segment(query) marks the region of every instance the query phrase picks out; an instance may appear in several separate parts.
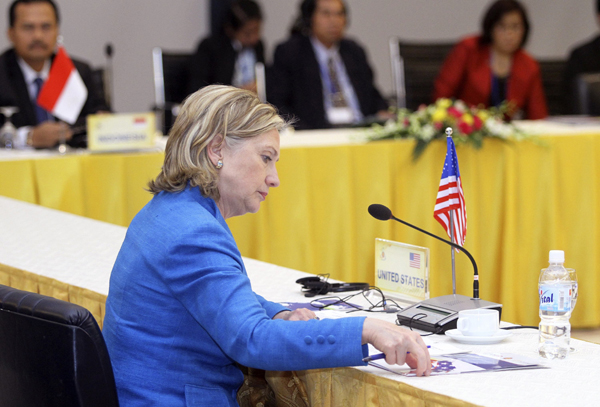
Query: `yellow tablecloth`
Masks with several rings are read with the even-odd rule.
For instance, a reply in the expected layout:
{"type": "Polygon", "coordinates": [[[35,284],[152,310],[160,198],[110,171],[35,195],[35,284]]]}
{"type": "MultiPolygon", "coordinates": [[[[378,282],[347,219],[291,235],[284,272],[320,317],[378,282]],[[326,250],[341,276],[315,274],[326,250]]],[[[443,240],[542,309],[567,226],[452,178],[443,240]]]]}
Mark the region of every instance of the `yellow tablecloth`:
{"type": "MultiPolygon", "coordinates": [[[[379,237],[431,248],[431,296],[451,293],[450,249],[441,243],[397,223],[377,221],[368,215],[367,208],[373,202],[390,206],[396,216],[440,235],[444,232],[432,215],[445,153],[445,143],[433,143],[417,163],[411,160],[412,141],[391,141],[366,144],[283,148],[278,166],[282,186],[272,190],[259,213],[231,219],[229,223],[243,255],[311,273],[328,273],[338,280],[374,282],[374,238],[379,237]]],[[[600,237],[600,160],[600,132],[570,136],[558,135],[540,137],[545,146],[530,142],[510,143],[487,139],[481,151],[459,146],[458,153],[468,212],[467,249],[477,258],[481,279],[481,298],[505,304],[502,319],[529,325],[538,323],[537,279],[540,269],[546,265],[549,249],[565,249],[567,266],[577,269],[581,294],[571,322],[575,327],[600,326],[600,307],[595,294],[600,287],[595,268],[600,254],[596,253],[600,237]]],[[[79,155],[44,159],[0,162],[3,176],[0,182],[0,194],[104,221],[126,226],[137,212],[151,197],[143,188],[160,170],[163,153],[134,154],[79,155]]],[[[472,267],[464,255],[457,254],[457,293],[468,295],[472,292],[472,267]]]]}
{"type": "Polygon", "coordinates": [[[127,227],[135,215],[150,199],[151,195],[145,191],[146,184],[159,173],[164,157],[164,152],[147,153],[101,154],[78,154],[45,158],[0,161],[0,166],[3,176],[0,180],[0,195],[91,218],[127,227]]]}
{"type": "MultiPolygon", "coordinates": [[[[269,196],[261,212],[229,221],[243,255],[314,273],[331,273],[332,277],[347,281],[374,281],[374,238],[379,237],[431,248],[431,294],[435,296],[452,293],[450,251],[446,245],[398,223],[377,221],[366,212],[370,203],[380,203],[390,206],[396,216],[440,235],[444,231],[433,218],[433,209],[445,154],[445,143],[434,143],[417,163],[411,160],[412,142],[391,142],[316,148],[295,148],[282,151],[280,167],[281,186],[269,196]]],[[[596,271],[600,233],[600,134],[542,137],[545,146],[530,142],[508,143],[488,139],[481,151],[459,146],[458,153],[467,206],[468,224],[466,247],[478,261],[481,280],[481,298],[504,304],[503,319],[534,326],[539,322],[538,312],[537,281],[540,269],[547,266],[549,249],[565,249],[567,265],[578,270],[581,296],[571,322],[579,327],[600,325],[600,308],[596,295],[600,287],[596,271]]],[[[472,292],[472,268],[466,256],[457,254],[457,293],[468,295],[472,292]]]]}

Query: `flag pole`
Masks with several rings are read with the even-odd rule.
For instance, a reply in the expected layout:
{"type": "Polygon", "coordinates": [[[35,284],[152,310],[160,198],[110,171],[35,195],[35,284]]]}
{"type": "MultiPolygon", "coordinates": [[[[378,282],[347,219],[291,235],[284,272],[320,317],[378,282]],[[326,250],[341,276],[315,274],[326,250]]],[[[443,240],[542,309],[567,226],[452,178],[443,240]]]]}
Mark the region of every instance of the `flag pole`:
{"type": "MultiPolygon", "coordinates": [[[[454,248],[450,247],[451,252],[452,272],[452,282],[453,294],[456,295],[456,283],[455,260],[455,253],[454,248]]],[[[451,242],[455,244],[454,231],[454,210],[449,210],[450,224],[450,234],[451,242]]],[[[447,136],[451,138],[453,131],[451,127],[447,127],[445,132],[447,136]]]]}
{"type": "MultiPolygon", "coordinates": [[[[452,272],[452,282],[453,294],[456,294],[456,283],[455,262],[455,250],[452,246],[450,249],[451,250],[452,272]]],[[[451,241],[452,243],[456,243],[454,237],[454,220],[453,218],[454,210],[450,210],[449,213],[450,219],[451,241]]]]}

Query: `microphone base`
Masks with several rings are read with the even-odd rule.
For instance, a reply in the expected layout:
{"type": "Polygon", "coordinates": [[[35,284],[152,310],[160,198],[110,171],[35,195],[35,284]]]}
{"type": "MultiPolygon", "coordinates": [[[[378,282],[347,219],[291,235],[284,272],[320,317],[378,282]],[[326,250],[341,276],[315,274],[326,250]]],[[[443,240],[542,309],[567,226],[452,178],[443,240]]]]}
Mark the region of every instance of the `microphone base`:
{"type": "Polygon", "coordinates": [[[459,311],[471,309],[496,309],[499,313],[499,318],[501,318],[502,304],[495,303],[461,295],[453,294],[433,298],[419,302],[408,307],[397,313],[397,320],[398,324],[432,333],[441,334],[451,329],[456,329],[459,311]]]}

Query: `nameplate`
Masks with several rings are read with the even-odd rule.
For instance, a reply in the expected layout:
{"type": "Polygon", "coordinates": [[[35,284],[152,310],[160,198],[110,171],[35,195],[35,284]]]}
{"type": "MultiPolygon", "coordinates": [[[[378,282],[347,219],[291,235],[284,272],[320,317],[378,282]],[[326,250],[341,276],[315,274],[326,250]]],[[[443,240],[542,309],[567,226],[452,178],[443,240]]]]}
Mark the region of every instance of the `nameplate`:
{"type": "Polygon", "coordinates": [[[155,135],[156,131],[155,116],[153,113],[138,113],[136,114],[93,114],[87,116],[88,149],[91,151],[115,151],[132,150],[153,147],[155,143],[155,135]]]}
{"type": "Polygon", "coordinates": [[[425,248],[392,241],[377,238],[375,241],[375,285],[385,292],[390,294],[394,297],[411,302],[421,301],[429,298],[429,249],[425,248]]]}
{"type": "Polygon", "coordinates": [[[351,108],[347,107],[332,107],[327,110],[327,117],[330,124],[335,125],[339,125],[352,123],[354,119],[354,114],[351,108]]]}

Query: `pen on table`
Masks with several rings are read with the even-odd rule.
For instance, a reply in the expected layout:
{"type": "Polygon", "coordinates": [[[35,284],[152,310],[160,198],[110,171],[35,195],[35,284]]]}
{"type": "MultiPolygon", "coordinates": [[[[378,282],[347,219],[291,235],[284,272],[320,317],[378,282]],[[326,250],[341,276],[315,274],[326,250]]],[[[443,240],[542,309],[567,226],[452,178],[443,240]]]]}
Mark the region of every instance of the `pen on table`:
{"type": "MultiPolygon", "coordinates": [[[[379,354],[372,355],[364,358],[361,360],[364,362],[369,362],[375,360],[383,359],[387,356],[383,353],[379,353],[379,354]]],[[[427,348],[431,348],[430,344],[429,346],[428,344],[427,348]]],[[[411,352],[407,352],[407,354],[409,353],[411,352]]]]}

